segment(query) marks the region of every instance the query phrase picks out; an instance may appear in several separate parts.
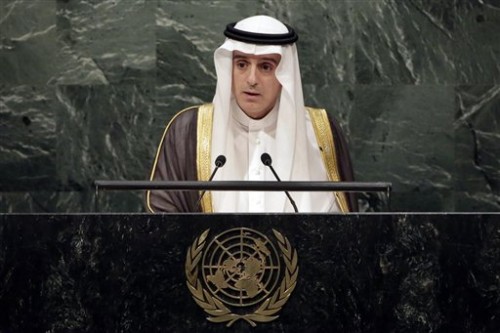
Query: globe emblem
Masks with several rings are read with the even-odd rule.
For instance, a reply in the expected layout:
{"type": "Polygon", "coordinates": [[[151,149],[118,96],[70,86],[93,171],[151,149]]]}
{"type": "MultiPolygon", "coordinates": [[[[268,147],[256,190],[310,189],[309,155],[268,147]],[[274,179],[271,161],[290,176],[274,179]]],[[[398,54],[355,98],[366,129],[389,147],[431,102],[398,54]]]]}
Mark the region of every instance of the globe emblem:
{"type": "Polygon", "coordinates": [[[203,256],[201,265],[203,278],[212,295],[227,305],[242,307],[253,305],[263,301],[276,287],[279,281],[280,273],[280,257],[273,243],[263,234],[250,228],[234,228],[221,233],[210,242],[203,256]]]}

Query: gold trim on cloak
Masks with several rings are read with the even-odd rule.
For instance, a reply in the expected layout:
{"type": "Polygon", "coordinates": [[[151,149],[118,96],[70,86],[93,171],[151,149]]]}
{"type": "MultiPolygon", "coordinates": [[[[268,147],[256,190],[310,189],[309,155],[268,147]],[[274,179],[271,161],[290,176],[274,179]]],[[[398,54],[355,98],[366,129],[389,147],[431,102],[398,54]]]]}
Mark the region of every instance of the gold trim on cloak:
{"type": "MultiPolygon", "coordinates": [[[[199,181],[208,181],[211,173],[211,145],[213,121],[213,104],[207,103],[208,104],[201,105],[198,110],[197,127],[197,173],[199,181]]],[[[212,199],[211,191],[206,191],[204,194],[201,202],[202,212],[208,213],[213,212],[212,199]]],[[[204,191],[200,191],[201,196],[204,191]]]]}
{"type": "MultiPolygon", "coordinates": [[[[310,115],[318,145],[320,149],[323,162],[327,170],[327,173],[330,181],[341,181],[338,167],[338,159],[335,147],[333,133],[328,118],[327,114],[325,109],[312,108],[306,107],[310,115]]],[[[335,197],[340,208],[343,213],[349,212],[349,208],[346,194],[343,192],[334,192],[335,197]]]]}

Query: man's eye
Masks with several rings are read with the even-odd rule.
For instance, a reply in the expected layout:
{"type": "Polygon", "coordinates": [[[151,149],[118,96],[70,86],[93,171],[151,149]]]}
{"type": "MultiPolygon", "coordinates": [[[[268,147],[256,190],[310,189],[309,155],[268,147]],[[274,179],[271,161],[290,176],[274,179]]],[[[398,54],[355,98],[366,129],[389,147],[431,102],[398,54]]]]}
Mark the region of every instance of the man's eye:
{"type": "Polygon", "coordinates": [[[261,67],[264,71],[271,71],[273,68],[274,67],[270,64],[264,63],[266,64],[262,64],[261,67]]]}
{"type": "Polygon", "coordinates": [[[246,63],[244,62],[237,62],[236,65],[238,68],[242,69],[246,67],[246,63]]]}

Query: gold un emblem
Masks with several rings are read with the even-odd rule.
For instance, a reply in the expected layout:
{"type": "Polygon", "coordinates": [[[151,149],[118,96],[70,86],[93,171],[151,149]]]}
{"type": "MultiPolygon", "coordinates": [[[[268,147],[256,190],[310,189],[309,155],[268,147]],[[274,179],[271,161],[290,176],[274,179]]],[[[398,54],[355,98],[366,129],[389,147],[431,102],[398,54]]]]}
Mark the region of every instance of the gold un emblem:
{"type": "Polygon", "coordinates": [[[227,323],[228,327],[239,320],[244,320],[254,327],[259,323],[269,322],[279,318],[277,314],[286,303],[296,285],[298,273],[298,258],[297,251],[292,248],[287,238],[273,228],[275,243],[263,234],[255,230],[242,227],[227,230],[217,235],[209,241],[208,237],[210,229],[205,230],[193,243],[187,252],[185,268],[187,279],[187,285],[195,301],[208,315],[207,320],[216,323],[227,323]],[[278,244],[279,252],[274,244],[278,244]]]}

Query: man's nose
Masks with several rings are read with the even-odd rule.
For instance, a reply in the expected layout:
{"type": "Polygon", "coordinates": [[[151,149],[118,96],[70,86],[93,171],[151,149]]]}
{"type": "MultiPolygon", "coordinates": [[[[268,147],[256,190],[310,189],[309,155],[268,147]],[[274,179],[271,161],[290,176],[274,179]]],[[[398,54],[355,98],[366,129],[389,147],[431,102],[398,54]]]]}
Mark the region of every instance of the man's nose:
{"type": "Polygon", "coordinates": [[[253,65],[249,68],[247,79],[247,83],[251,86],[256,86],[257,84],[257,67],[253,65]]]}

